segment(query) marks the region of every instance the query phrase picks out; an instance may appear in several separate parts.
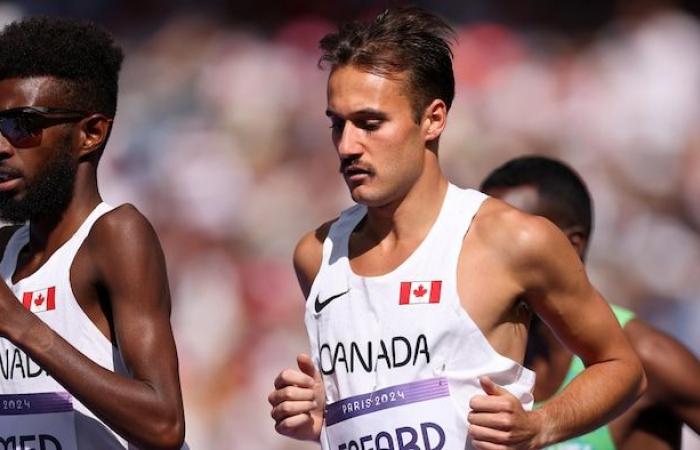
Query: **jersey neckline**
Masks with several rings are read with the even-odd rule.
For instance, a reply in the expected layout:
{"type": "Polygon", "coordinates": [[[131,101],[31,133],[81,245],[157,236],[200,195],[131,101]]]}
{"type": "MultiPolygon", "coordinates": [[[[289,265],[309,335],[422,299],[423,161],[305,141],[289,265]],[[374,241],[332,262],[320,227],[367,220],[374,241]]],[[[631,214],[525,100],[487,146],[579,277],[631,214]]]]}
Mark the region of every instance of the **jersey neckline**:
{"type": "Polygon", "coordinates": [[[410,266],[411,262],[417,258],[429,248],[432,241],[437,233],[437,230],[444,221],[448,209],[448,203],[451,201],[458,189],[456,186],[448,182],[448,186],[442,201],[439,213],[426,235],[414,250],[401,262],[397,266],[385,273],[377,275],[364,275],[356,273],[352,267],[350,261],[350,252],[349,243],[351,234],[362,220],[367,216],[367,208],[363,206],[360,210],[363,214],[357,214],[355,219],[350,228],[352,230],[347,235],[343,243],[345,253],[347,257],[347,263],[349,275],[353,278],[357,279],[372,280],[378,280],[398,274],[410,266]]]}

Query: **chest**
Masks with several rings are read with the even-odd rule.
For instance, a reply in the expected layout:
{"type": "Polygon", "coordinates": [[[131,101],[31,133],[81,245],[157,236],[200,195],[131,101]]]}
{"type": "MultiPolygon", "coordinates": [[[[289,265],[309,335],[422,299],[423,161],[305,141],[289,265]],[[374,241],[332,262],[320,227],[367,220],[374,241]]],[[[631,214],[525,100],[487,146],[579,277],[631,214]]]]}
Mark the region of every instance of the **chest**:
{"type": "Polygon", "coordinates": [[[81,245],[74,254],[62,247],[55,251],[40,253],[29,252],[29,245],[24,245],[17,255],[15,270],[9,254],[3,265],[3,275],[6,280],[12,280],[12,290],[24,307],[38,315],[57,330],[65,324],[71,323],[75,314],[79,317],[86,316],[99,330],[104,336],[111,340],[111,328],[109,324],[109,304],[105,291],[100,289],[98,275],[86,245],[81,245]]]}

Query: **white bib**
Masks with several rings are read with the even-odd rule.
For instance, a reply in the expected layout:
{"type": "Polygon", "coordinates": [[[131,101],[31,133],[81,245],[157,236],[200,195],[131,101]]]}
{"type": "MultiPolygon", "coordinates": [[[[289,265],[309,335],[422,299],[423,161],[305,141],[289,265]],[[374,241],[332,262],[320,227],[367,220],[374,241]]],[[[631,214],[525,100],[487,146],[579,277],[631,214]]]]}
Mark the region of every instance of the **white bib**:
{"type": "Polygon", "coordinates": [[[45,393],[43,394],[30,394],[0,395],[0,418],[2,425],[0,432],[0,443],[5,449],[20,450],[78,450],[75,423],[75,416],[71,396],[66,393],[45,393]]]}

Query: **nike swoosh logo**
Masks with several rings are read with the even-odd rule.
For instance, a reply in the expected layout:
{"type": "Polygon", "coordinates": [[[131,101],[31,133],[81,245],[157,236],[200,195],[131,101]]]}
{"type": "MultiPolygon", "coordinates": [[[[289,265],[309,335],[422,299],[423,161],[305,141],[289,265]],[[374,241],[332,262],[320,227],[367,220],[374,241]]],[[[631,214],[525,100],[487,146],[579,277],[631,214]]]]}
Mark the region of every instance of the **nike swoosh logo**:
{"type": "Polygon", "coordinates": [[[330,302],[338,298],[347,294],[350,290],[350,289],[347,290],[341,293],[329,297],[323,301],[319,301],[319,295],[316,297],[314,306],[315,308],[316,313],[320,313],[322,309],[326,307],[330,302]]]}

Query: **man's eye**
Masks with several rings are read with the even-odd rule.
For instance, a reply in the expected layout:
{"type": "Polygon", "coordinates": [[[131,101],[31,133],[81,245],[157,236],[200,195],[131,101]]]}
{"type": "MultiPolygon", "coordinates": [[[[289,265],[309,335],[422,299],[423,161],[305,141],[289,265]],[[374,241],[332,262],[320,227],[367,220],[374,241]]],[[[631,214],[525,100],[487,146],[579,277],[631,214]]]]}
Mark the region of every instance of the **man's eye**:
{"type": "Polygon", "coordinates": [[[381,125],[381,121],[379,120],[367,120],[360,124],[361,128],[367,131],[374,131],[378,129],[381,125]]]}

